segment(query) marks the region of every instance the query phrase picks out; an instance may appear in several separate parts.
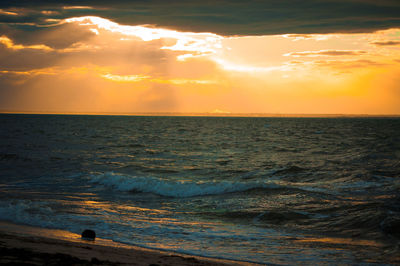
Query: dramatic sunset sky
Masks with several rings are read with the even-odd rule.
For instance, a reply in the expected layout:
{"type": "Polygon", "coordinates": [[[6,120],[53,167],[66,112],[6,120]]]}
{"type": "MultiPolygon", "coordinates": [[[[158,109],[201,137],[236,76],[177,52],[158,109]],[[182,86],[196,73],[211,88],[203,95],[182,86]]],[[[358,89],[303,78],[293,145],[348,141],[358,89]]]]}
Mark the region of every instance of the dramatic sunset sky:
{"type": "Polygon", "coordinates": [[[327,0],[295,1],[283,0],[247,1],[179,1],[145,0],[127,1],[116,0],[112,1],[0,1],[0,112],[96,113],[131,113],[152,112],[312,114],[400,114],[400,0],[327,0]]]}

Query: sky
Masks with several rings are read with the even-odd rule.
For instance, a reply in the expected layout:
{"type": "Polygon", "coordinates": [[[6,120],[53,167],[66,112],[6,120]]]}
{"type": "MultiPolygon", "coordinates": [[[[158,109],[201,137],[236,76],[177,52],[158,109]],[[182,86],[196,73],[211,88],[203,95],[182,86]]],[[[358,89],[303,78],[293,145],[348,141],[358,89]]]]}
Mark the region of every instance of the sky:
{"type": "Polygon", "coordinates": [[[120,1],[0,1],[0,112],[74,113],[127,113],[163,112],[224,114],[233,113],[299,114],[349,114],[400,115],[400,2],[396,0],[321,0],[299,1],[295,0],[211,1],[120,1]]]}

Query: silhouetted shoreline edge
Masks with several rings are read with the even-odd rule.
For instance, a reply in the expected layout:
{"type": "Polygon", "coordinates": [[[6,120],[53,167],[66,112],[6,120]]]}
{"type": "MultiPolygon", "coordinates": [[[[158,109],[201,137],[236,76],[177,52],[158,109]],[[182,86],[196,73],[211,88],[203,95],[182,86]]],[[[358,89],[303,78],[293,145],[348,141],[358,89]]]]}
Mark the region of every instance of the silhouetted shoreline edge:
{"type": "Polygon", "coordinates": [[[210,258],[189,255],[171,252],[143,248],[141,247],[121,244],[108,240],[98,239],[94,242],[82,240],[78,234],[74,234],[66,231],[40,228],[15,224],[4,221],[0,221],[0,264],[19,263],[30,263],[49,264],[53,265],[62,263],[64,265],[149,265],[213,265],[217,266],[230,265],[257,265],[251,263],[210,258]]]}

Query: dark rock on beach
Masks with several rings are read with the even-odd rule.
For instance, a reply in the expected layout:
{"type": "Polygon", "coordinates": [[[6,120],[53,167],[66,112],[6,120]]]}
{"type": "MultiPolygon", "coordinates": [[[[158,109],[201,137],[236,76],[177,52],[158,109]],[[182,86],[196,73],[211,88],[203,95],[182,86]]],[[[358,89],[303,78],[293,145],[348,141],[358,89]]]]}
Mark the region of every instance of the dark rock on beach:
{"type": "Polygon", "coordinates": [[[96,236],[96,235],[95,231],[88,229],[87,229],[83,231],[81,237],[82,235],[82,239],[89,240],[95,240],[96,236]]]}

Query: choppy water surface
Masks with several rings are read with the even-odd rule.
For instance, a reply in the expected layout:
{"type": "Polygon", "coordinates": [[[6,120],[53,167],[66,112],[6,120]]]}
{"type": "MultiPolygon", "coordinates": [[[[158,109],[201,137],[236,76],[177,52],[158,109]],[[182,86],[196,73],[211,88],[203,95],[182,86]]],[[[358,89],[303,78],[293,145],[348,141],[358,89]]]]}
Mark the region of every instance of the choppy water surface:
{"type": "Polygon", "coordinates": [[[78,233],[87,228],[94,228],[100,237],[131,244],[201,255],[265,263],[287,264],[332,263],[399,264],[400,211],[400,118],[240,118],[172,117],[18,115],[0,115],[0,219],[37,226],[63,229],[78,233]]]}

